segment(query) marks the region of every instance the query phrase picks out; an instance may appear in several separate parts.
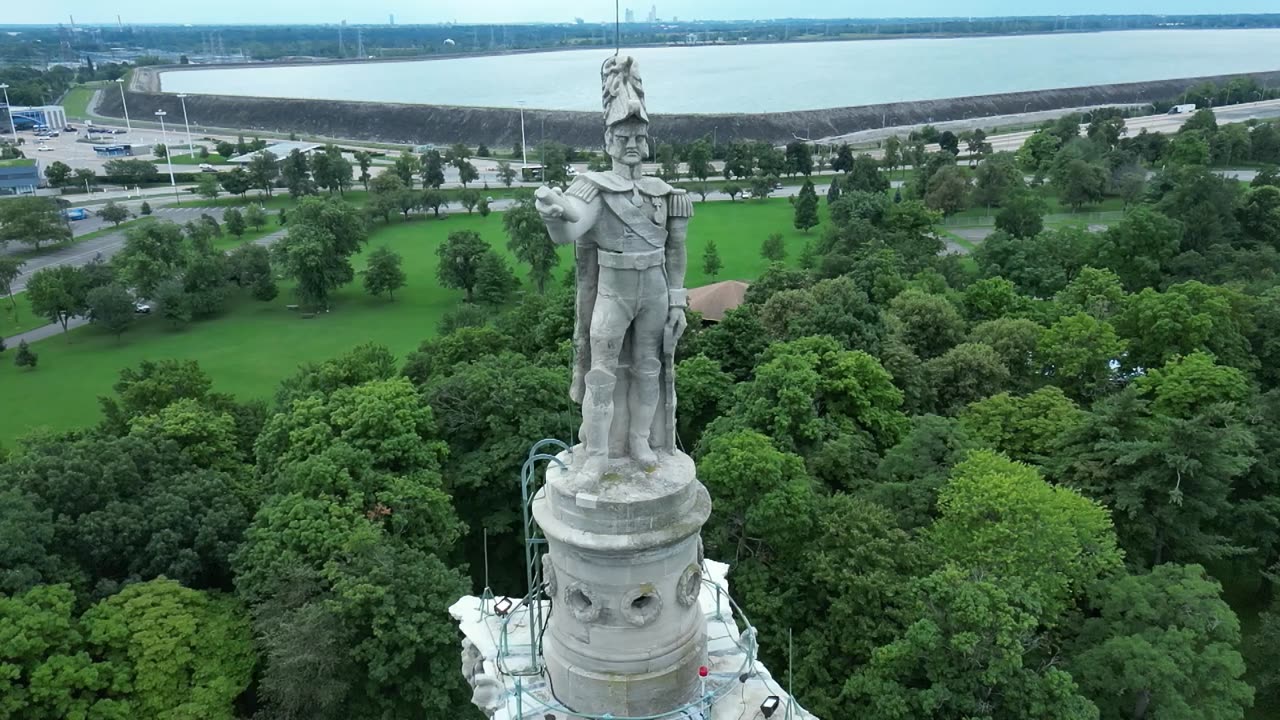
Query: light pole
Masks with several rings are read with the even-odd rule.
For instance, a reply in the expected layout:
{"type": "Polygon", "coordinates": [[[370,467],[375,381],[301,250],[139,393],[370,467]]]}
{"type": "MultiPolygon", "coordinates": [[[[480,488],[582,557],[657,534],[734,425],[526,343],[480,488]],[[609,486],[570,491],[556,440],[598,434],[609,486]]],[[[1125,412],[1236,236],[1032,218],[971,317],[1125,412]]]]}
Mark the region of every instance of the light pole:
{"type": "Polygon", "coordinates": [[[520,107],[521,138],[522,158],[522,164],[528,166],[527,155],[527,145],[525,131],[525,126],[524,111],[525,101],[521,100],[518,103],[520,107]]]}
{"type": "Polygon", "coordinates": [[[176,188],[176,183],[172,165],[171,151],[167,139],[167,132],[164,119],[167,113],[163,110],[158,110],[154,113],[160,120],[164,145],[166,152],[167,165],[175,200],[175,202],[180,202],[176,188]]]}
{"type": "Polygon", "coordinates": [[[7,92],[9,85],[7,84],[0,84],[0,88],[3,92],[6,110],[8,111],[11,126],[11,130],[14,140],[15,147],[16,147],[18,138],[16,131],[16,123],[14,119],[12,107],[9,103],[7,92]]]}
{"type": "Polygon", "coordinates": [[[124,80],[121,78],[115,81],[118,85],[120,90],[122,101],[122,105],[128,133],[129,137],[132,138],[131,134],[132,130],[127,108],[127,103],[123,86],[124,80]]]}
{"type": "Polygon", "coordinates": [[[185,105],[185,99],[188,94],[178,94],[177,96],[180,100],[182,106],[184,122],[188,143],[189,156],[194,158],[194,152],[187,112],[185,105]]]}

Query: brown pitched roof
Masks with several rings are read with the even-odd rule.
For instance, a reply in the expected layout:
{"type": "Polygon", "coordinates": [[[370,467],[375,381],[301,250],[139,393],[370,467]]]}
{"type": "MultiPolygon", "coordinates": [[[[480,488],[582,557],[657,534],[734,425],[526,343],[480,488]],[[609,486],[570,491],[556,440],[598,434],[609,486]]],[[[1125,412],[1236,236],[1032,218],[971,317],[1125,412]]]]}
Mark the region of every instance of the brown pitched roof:
{"type": "Polygon", "coordinates": [[[688,293],[688,300],[690,308],[700,313],[705,321],[718,322],[724,318],[726,312],[741,305],[744,300],[748,283],[736,280],[728,280],[696,288],[690,289],[688,293]]]}

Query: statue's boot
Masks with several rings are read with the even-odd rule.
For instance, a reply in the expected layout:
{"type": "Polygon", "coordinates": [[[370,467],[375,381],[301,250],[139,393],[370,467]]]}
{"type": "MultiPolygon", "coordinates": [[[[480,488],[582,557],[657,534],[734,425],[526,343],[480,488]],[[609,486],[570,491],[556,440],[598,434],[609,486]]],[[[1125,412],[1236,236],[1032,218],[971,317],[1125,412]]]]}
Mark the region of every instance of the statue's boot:
{"type": "Polygon", "coordinates": [[[614,413],[614,392],[616,384],[616,376],[602,369],[593,369],[586,374],[585,382],[586,390],[583,406],[583,422],[581,432],[586,458],[585,462],[580,472],[589,477],[599,477],[608,465],[610,430],[614,413]]]}
{"type": "Polygon", "coordinates": [[[656,359],[647,359],[637,362],[633,367],[628,401],[629,409],[629,446],[630,456],[642,467],[647,468],[657,465],[657,457],[650,444],[651,430],[660,397],[660,362],[656,359]]]}

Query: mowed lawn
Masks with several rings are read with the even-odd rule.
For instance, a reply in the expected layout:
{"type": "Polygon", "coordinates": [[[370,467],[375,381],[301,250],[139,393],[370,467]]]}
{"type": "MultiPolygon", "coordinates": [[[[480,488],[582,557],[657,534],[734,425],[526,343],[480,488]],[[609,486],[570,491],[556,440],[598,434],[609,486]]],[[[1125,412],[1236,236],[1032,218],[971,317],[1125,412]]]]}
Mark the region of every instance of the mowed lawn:
{"type": "MultiPolygon", "coordinates": [[[[15,367],[12,349],[0,356],[0,442],[8,446],[17,438],[37,428],[60,430],[93,424],[100,418],[97,397],[109,394],[120,370],[148,359],[195,358],[213,379],[216,390],[244,398],[270,398],[279,382],[303,363],[331,358],[361,343],[376,341],[402,356],[436,331],[441,317],[461,301],[462,292],[440,287],[436,279],[436,249],[452,231],[473,229],[509,258],[500,212],[487,217],[456,215],[440,221],[425,217],[376,227],[364,252],[354,262],[358,273],[365,266],[364,254],[387,245],[403,256],[408,282],[392,301],[367,295],[359,279],[335,293],[331,312],[308,320],[285,307],[294,301],[290,286],[282,285],[280,297],[266,304],[237,295],[222,315],[175,330],[159,317],[144,317],[118,340],[90,326],[31,345],[40,362],[33,372],[15,367]]],[[[820,233],[820,226],[806,235],[792,228],[792,207],[783,197],[763,202],[698,203],[689,242],[689,288],[712,281],[702,271],[704,248],[714,238],[725,267],[716,279],[752,279],[768,266],[759,253],[761,242],[773,231],[786,237],[789,264],[795,262],[808,239],[820,233]]],[[[571,268],[571,249],[563,248],[557,278],[571,268]]],[[[513,262],[513,267],[523,279],[528,269],[513,262]]]]}

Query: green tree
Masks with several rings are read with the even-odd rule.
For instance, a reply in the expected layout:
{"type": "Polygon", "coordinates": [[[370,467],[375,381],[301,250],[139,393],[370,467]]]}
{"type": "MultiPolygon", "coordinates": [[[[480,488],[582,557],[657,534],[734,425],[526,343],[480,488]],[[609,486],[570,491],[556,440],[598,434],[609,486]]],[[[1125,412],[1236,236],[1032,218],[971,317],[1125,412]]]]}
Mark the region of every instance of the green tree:
{"type": "Polygon", "coordinates": [[[444,243],[437,247],[437,253],[440,259],[437,271],[437,277],[443,287],[465,290],[467,303],[474,302],[474,294],[478,280],[479,269],[486,254],[493,252],[490,246],[474,231],[453,231],[444,243]]]}
{"type": "Polygon", "coordinates": [[[510,162],[504,160],[498,162],[497,171],[497,175],[504,186],[511,187],[516,179],[518,173],[512,166],[510,162]]]}
{"type": "Polygon", "coordinates": [[[937,560],[971,572],[973,576],[990,578],[1008,590],[1016,590],[1017,602],[1049,625],[1054,625],[1096,581],[1121,569],[1122,559],[1108,512],[1100,505],[1067,488],[1054,486],[1043,480],[1035,469],[989,451],[977,451],[954,469],[950,481],[941,488],[938,503],[940,517],[925,533],[930,552],[937,560]]]}
{"type": "Polygon", "coordinates": [[[909,624],[898,638],[874,650],[870,662],[851,676],[844,685],[845,694],[868,720],[983,718],[1009,720],[1035,717],[1047,720],[1098,720],[1098,709],[1082,695],[1069,674],[1051,663],[1038,661],[1026,650],[1042,620],[1020,602],[1018,589],[1006,589],[998,581],[955,567],[946,567],[915,582],[909,600],[909,624]]]}
{"type": "Polygon", "coordinates": [[[386,246],[382,246],[370,253],[364,279],[365,290],[376,296],[386,292],[390,299],[394,300],[394,291],[404,286],[407,277],[401,267],[402,257],[386,246]]]}
{"type": "Polygon", "coordinates": [[[1107,186],[1107,170],[1101,166],[1079,158],[1068,161],[1060,172],[1055,174],[1053,181],[1061,201],[1077,212],[1084,206],[1096,204],[1102,200],[1107,186]]]}
{"type": "MultiPolygon", "coordinates": [[[[78,268],[67,265],[59,265],[41,269],[33,274],[27,285],[26,294],[34,313],[53,322],[60,324],[66,333],[71,318],[86,313],[88,290],[84,273],[78,268]]],[[[19,348],[19,357],[23,354],[19,348]]]]}
{"type": "Polygon", "coordinates": [[[1180,223],[1149,207],[1139,206],[1127,212],[1121,222],[1110,227],[1103,235],[1101,253],[1106,266],[1115,271],[1125,286],[1132,291],[1159,285],[1172,258],[1179,252],[1183,228],[1180,223]]]}
{"type": "Polygon", "coordinates": [[[891,172],[905,163],[902,153],[902,141],[896,134],[886,139],[884,145],[882,162],[883,166],[891,172]]]}
{"type": "Polygon", "coordinates": [[[1221,586],[1199,566],[1163,564],[1144,575],[1121,576],[1099,585],[1093,594],[1094,612],[1087,616],[1066,667],[1100,709],[1103,720],[1124,720],[1148,717],[1223,720],[1242,717],[1253,701],[1253,691],[1244,680],[1245,664],[1239,652],[1240,626],[1235,614],[1221,598],[1221,586]]]}
{"type": "Polygon", "coordinates": [[[414,178],[422,171],[422,164],[420,160],[406,149],[397,157],[391,170],[395,174],[399,177],[406,188],[411,189],[414,187],[414,178]]]}
{"type": "Polygon", "coordinates": [[[689,145],[685,157],[689,176],[697,180],[705,185],[712,173],[712,146],[704,139],[700,139],[689,145]]]}
{"type": "Polygon", "coordinates": [[[819,201],[812,181],[806,181],[794,203],[794,226],[807,233],[813,227],[819,224],[818,209],[819,201]]]}
{"type": "Polygon", "coordinates": [[[0,291],[8,297],[14,320],[18,321],[18,308],[13,291],[14,281],[18,278],[25,263],[15,258],[0,256],[0,291]]]}
{"type": "Polygon", "coordinates": [[[152,162],[141,159],[116,159],[107,161],[103,167],[104,173],[109,180],[129,185],[139,185],[157,181],[160,176],[156,165],[152,162]]]}
{"type": "Polygon", "coordinates": [[[45,167],[44,174],[50,186],[55,187],[62,187],[68,184],[72,175],[72,168],[68,165],[60,161],[54,161],[45,167]]]}
{"type": "Polygon", "coordinates": [[[412,200],[415,196],[413,192],[407,190],[401,194],[401,205],[403,210],[406,206],[413,207],[419,206],[432,210],[436,219],[441,219],[441,210],[449,205],[449,197],[443,191],[432,189],[426,189],[417,200],[412,200]]]}
{"type": "Polygon", "coordinates": [[[286,236],[272,246],[272,253],[285,275],[297,281],[297,292],[302,302],[315,307],[327,307],[330,293],[353,279],[354,273],[350,260],[367,238],[367,229],[363,219],[355,208],[337,199],[304,198],[290,215],[291,221],[286,236]]]}
{"type": "MultiPolygon", "coordinates": [[[[242,167],[238,167],[227,173],[220,173],[216,176],[217,182],[228,193],[244,197],[249,189],[253,187],[252,179],[248,172],[242,167]]],[[[209,199],[215,199],[217,195],[217,189],[212,180],[206,182],[204,178],[214,178],[215,176],[202,174],[201,179],[198,184],[198,193],[209,199]]]]}
{"type": "Polygon", "coordinates": [[[785,146],[785,172],[793,177],[797,174],[802,174],[808,177],[813,172],[813,149],[808,142],[794,140],[785,146]]]}
{"type": "Polygon", "coordinates": [[[758,171],[749,178],[752,194],[755,199],[763,199],[768,198],[773,191],[778,181],[777,177],[758,171]]]}
{"type": "Polygon", "coordinates": [[[147,201],[143,201],[140,206],[139,210],[139,214],[143,216],[150,216],[152,213],[152,209],[150,205],[147,201]]]}
{"type": "Polygon", "coordinates": [[[951,164],[940,169],[929,179],[927,192],[924,197],[925,203],[932,209],[940,211],[947,217],[965,209],[969,201],[970,185],[971,180],[967,169],[951,164]]]}
{"type": "Polygon", "coordinates": [[[445,183],[444,166],[446,162],[438,150],[429,150],[420,157],[420,175],[424,188],[439,188],[445,183]]]}
{"type": "MultiPolygon", "coordinates": [[[[281,178],[288,189],[290,196],[295,199],[308,195],[316,194],[317,181],[312,178],[312,159],[295,147],[284,159],[280,164],[279,173],[281,178]]],[[[253,174],[252,167],[249,173],[253,174]]]]}
{"type": "Polygon", "coordinates": [[[1054,455],[1061,439],[1069,432],[1078,428],[1085,420],[1085,413],[1058,388],[1049,386],[1019,398],[1004,392],[969,405],[960,415],[961,424],[974,436],[993,448],[1004,453],[1014,460],[1036,465],[1046,465],[1054,455]]]}
{"type": "Polygon", "coordinates": [[[1049,378],[1070,395],[1079,399],[1091,399],[1107,393],[1112,388],[1116,374],[1111,365],[1123,359],[1128,346],[1110,323],[1082,312],[1060,318],[1043,333],[1038,346],[1037,355],[1045,365],[1049,378]]]}
{"type": "Polygon", "coordinates": [[[465,188],[467,184],[479,179],[479,173],[475,166],[467,159],[460,159],[454,163],[459,172],[459,180],[465,188]]]}
{"type": "MultiPolygon", "coordinates": [[[[282,173],[275,155],[266,150],[255,153],[246,168],[248,187],[259,189],[270,197],[276,180],[282,173]]],[[[236,194],[231,188],[227,187],[228,192],[236,194]]],[[[298,161],[294,161],[295,169],[298,161]]],[[[291,184],[290,189],[292,194],[293,188],[291,184]]],[[[302,160],[305,162],[305,155],[302,160]]],[[[231,174],[235,174],[234,169],[231,174]]]]}
{"type": "Polygon", "coordinates": [[[86,300],[88,316],[91,322],[100,326],[118,337],[131,326],[135,318],[135,303],[128,291],[116,283],[91,290],[87,293],[86,300]]]}
{"type": "Polygon", "coordinates": [[[459,196],[459,202],[467,211],[469,215],[475,210],[481,199],[479,192],[473,189],[464,189],[459,196]]]}
{"type": "Polygon", "coordinates": [[[1255,439],[1229,404],[1217,404],[1187,419],[1152,413],[1152,402],[1134,387],[1097,402],[1085,423],[1062,439],[1062,449],[1055,458],[1053,473],[1058,481],[1078,489],[1112,508],[1117,522],[1117,532],[1130,563],[1140,567],[1169,562],[1210,561],[1239,554],[1240,549],[1228,536],[1237,529],[1232,517],[1231,491],[1234,484],[1254,462],[1255,439]]]}
{"type": "Polygon", "coordinates": [[[122,249],[112,260],[112,264],[117,268],[121,281],[136,292],[140,297],[149,298],[154,294],[156,288],[161,282],[178,274],[184,263],[182,235],[178,226],[170,222],[149,222],[131,227],[125,232],[125,243],[122,249]]]}
{"type": "Polygon", "coordinates": [[[742,189],[740,185],[730,182],[722,186],[721,191],[730,197],[732,202],[736,202],[736,197],[742,193],[742,189]]]}
{"type": "Polygon", "coordinates": [[[362,183],[367,191],[369,190],[369,182],[371,178],[369,171],[372,164],[373,156],[369,151],[358,150],[352,155],[360,169],[360,174],[358,178],[362,183]]]}
{"type": "Polygon", "coordinates": [[[157,313],[171,322],[175,328],[191,321],[193,317],[191,300],[185,291],[182,282],[177,279],[169,279],[158,284],[150,297],[156,306],[157,313]]]}
{"type": "Polygon", "coordinates": [[[1280,250],[1280,187],[1262,186],[1247,191],[1235,212],[1245,236],[1254,242],[1280,250]]]}
{"type": "Polygon", "coordinates": [[[250,625],[243,607],[234,601],[182,587],[172,580],[159,579],[129,586],[86,611],[81,620],[89,645],[112,665],[125,669],[118,688],[139,716],[155,717],[173,713],[195,717],[230,720],[235,717],[234,700],[248,687],[255,663],[250,625]]]}
{"type": "Polygon", "coordinates": [[[37,354],[31,350],[25,339],[20,341],[17,352],[15,356],[15,363],[16,367],[33,369],[37,366],[38,360],[37,354]]]}
{"type": "MultiPolygon", "coordinates": [[[[256,229],[260,229],[267,221],[267,215],[265,210],[262,205],[256,204],[250,204],[245,209],[243,213],[243,219],[247,224],[252,226],[256,229]]],[[[230,227],[229,231],[236,234],[230,227]]],[[[224,215],[224,222],[227,220],[224,215]]]]}
{"type": "Polygon", "coordinates": [[[72,236],[72,232],[63,218],[56,202],[51,198],[33,196],[12,198],[0,203],[0,246],[14,240],[30,245],[37,250],[46,242],[61,243],[69,241],[72,236]]]}
{"type": "Polygon", "coordinates": [[[1169,163],[1177,165],[1196,166],[1207,166],[1211,159],[1211,149],[1208,137],[1203,131],[1191,131],[1187,132],[1181,132],[1171,141],[1167,158],[1169,163]]]}
{"type": "Polygon", "coordinates": [[[539,294],[545,293],[547,283],[551,278],[554,267],[560,263],[560,257],[532,198],[526,196],[504,214],[503,224],[508,236],[507,246],[518,261],[526,263],[530,266],[529,277],[539,294]]]}
{"type": "Polygon", "coordinates": [[[229,208],[224,213],[223,221],[227,232],[239,238],[244,234],[247,228],[244,216],[238,208],[229,208]]]}
{"type": "Polygon", "coordinates": [[[1004,207],[1007,201],[1022,194],[1026,186],[1022,170],[1018,165],[1016,156],[1010,152],[1000,152],[990,156],[980,163],[974,173],[973,205],[983,207],[1004,207]]]}
{"type": "Polygon", "coordinates": [[[959,344],[925,363],[924,372],[933,390],[933,406],[939,413],[951,415],[960,412],[965,405],[1005,390],[1011,381],[1008,369],[1004,365],[1001,359],[991,347],[977,343],[966,342],[959,344]]]}
{"type": "Polygon", "coordinates": [[[373,217],[381,217],[385,222],[389,222],[391,214],[399,210],[399,198],[407,192],[403,182],[396,173],[386,172],[375,178],[368,184],[369,195],[365,210],[373,217]]]}
{"type": "Polygon", "coordinates": [[[1048,211],[1048,205],[1040,196],[1029,192],[1019,192],[1003,200],[1003,204],[995,220],[995,229],[1002,230],[1015,238],[1028,239],[1039,235],[1044,229],[1043,217],[1048,211]]]}
{"type": "Polygon", "coordinates": [[[771,233],[764,241],[761,248],[761,256],[765,259],[771,262],[781,262],[785,260],[786,256],[786,249],[783,240],[783,236],[779,233],[771,233]]]}
{"type": "Polygon", "coordinates": [[[335,145],[329,144],[321,151],[316,152],[311,158],[312,174],[315,184],[326,189],[331,193],[335,191],[342,193],[351,185],[353,175],[352,164],[343,157],[342,150],[335,145]]]}
{"type": "Polygon", "coordinates": [[[890,304],[889,313],[895,321],[893,328],[916,354],[926,360],[939,356],[963,340],[967,330],[965,321],[958,309],[945,297],[926,293],[919,290],[911,289],[900,293],[890,304]]]}
{"type": "Polygon", "coordinates": [[[714,239],[709,239],[705,247],[703,257],[703,272],[714,280],[723,268],[723,263],[718,252],[714,239]]]}
{"type": "Polygon", "coordinates": [[[37,586],[11,597],[0,596],[0,635],[5,641],[5,652],[0,658],[0,669],[5,680],[0,682],[0,715],[5,717],[56,718],[75,717],[98,718],[122,718],[131,715],[128,700],[109,697],[109,692],[120,690],[112,685],[127,678],[127,668],[89,656],[84,630],[74,614],[77,599],[67,584],[37,586]]]}

